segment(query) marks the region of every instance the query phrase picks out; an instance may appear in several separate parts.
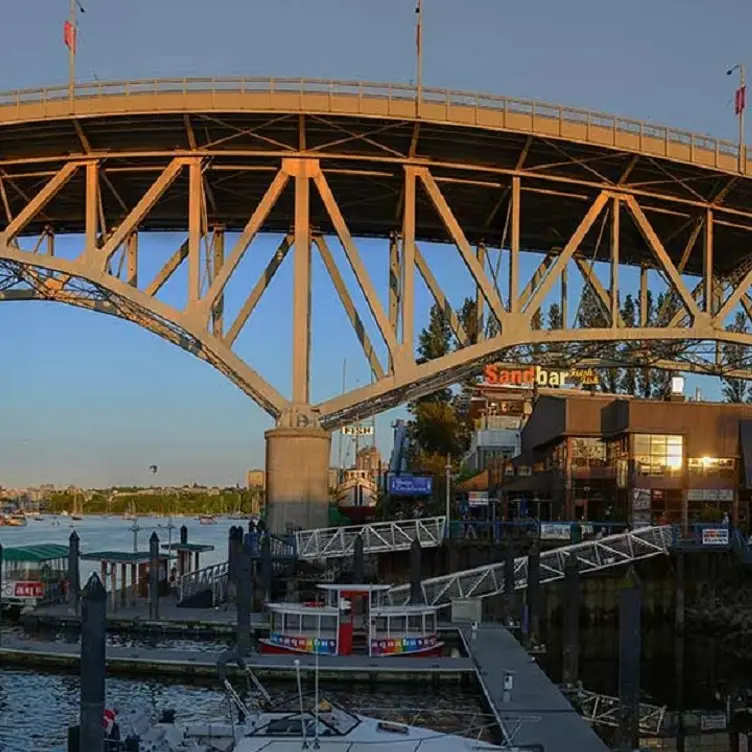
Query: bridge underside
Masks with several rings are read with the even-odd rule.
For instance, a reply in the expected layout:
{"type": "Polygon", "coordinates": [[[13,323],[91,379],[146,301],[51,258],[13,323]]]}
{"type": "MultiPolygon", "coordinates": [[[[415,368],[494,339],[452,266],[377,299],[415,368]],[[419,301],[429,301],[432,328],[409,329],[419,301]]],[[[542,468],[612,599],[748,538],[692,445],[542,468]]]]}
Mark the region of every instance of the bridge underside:
{"type": "MultiPolygon", "coordinates": [[[[428,102],[415,112],[414,103],[350,95],[315,100],[271,93],[238,92],[223,111],[216,96],[179,94],[180,107],[153,92],[147,99],[118,95],[41,105],[0,97],[0,300],[55,300],[132,321],[215,366],[263,408],[281,429],[312,431],[310,470],[272,484],[272,500],[310,499],[315,505],[293,515],[303,527],[317,527],[328,492],[320,480],[328,431],[464,379],[489,361],[535,356],[543,366],[643,366],[750,378],[747,327],[730,326],[738,311],[750,318],[752,191],[748,164],[688,133],[689,142],[640,124],[636,141],[616,118],[609,130],[589,116],[584,129],[562,109],[514,120],[508,99],[499,107],[428,102]],[[320,256],[373,375],[372,384],[314,403],[311,397],[311,265],[314,252],[320,256]],[[291,394],[285,396],[233,349],[277,271],[289,254],[293,268],[291,394]],[[421,279],[445,315],[458,346],[449,355],[416,363],[416,282],[421,279]],[[268,231],[284,237],[232,322],[226,321],[225,290],[255,238],[268,231]],[[462,320],[439,283],[436,263],[423,245],[431,241],[453,246],[467,271],[476,304],[473,321],[462,320]],[[180,231],[186,237],[156,275],[143,273],[150,231],[180,231]],[[367,270],[358,238],[383,238],[389,286],[380,295],[367,270]],[[569,295],[568,271],[576,271],[599,309],[597,320],[582,328],[569,295]],[[629,319],[623,314],[620,275],[626,266],[639,267],[638,312],[629,319]],[[181,266],[188,272],[184,306],[159,297],[181,266]],[[341,246],[357,290],[349,289],[331,251],[333,242],[341,246]],[[521,279],[521,258],[526,251],[542,255],[530,279],[521,279]],[[555,299],[561,318],[541,329],[539,313],[555,299]],[[651,312],[648,297],[658,283],[665,292],[660,308],[651,312]],[[75,253],[61,254],[57,238],[74,237],[75,253]]],[[[270,453],[270,474],[285,472],[270,453]]]]}

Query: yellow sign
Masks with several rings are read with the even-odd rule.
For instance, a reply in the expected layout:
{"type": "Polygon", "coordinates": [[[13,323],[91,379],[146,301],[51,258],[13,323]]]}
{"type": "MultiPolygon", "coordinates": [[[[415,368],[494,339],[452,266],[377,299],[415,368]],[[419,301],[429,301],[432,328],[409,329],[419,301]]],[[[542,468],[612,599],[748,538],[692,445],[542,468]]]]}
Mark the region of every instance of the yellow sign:
{"type": "Polygon", "coordinates": [[[508,385],[552,387],[560,387],[568,383],[585,386],[597,385],[599,381],[598,375],[593,369],[582,369],[556,370],[546,369],[539,366],[530,366],[525,368],[513,369],[506,368],[498,364],[490,364],[484,367],[484,383],[488,385],[508,385]]]}

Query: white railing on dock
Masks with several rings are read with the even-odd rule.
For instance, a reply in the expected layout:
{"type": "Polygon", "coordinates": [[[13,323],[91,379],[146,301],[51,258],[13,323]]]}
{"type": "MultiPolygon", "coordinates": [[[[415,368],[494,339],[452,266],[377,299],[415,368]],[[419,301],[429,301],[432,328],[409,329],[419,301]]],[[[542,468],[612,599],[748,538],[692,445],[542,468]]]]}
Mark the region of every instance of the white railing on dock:
{"type": "MultiPolygon", "coordinates": [[[[587,722],[619,728],[621,707],[619,698],[583,690],[579,690],[571,695],[572,700],[578,705],[580,713],[587,722]]],[[[666,707],[640,703],[638,725],[641,733],[657,736],[663,729],[666,712],[666,707]]]]}
{"type": "Polygon", "coordinates": [[[210,591],[212,595],[212,605],[214,606],[225,600],[228,580],[228,562],[223,562],[182,575],[178,580],[178,603],[202,592],[210,591]]]}
{"type": "Polygon", "coordinates": [[[440,546],[444,538],[447,518],[442,516],[430,518],[380,522],[361,525],[317,529],[297,532],[296,537],[297,556],[302,559],[316,560],[351,556],[358,536],[362,536],[365,554],[409,550],[414,540],[418,538],[423,548],[440,546]]]}
{"type": "MultiPolygon", "coordinates": [[[[542,552],[540,556],[540,582],[545,583],[564,578],[565,564],[569,556],[575,556],[579,562],[581,574],[606,569],[662,554],[667,554],[672,544],[673,534],[671,526],[655,526],[636,530],[542,552]]],[[[421,585],[425,601],[428,605],[449,606],[452,600],[473,597],[487,597],[504,593],[504,563],[500,562],[424,580],[421,585]]],[[[528,556],[515,558],[514,589],[523,589],[527,586],[528,556]]],[[[410,584],[395,586],[386,595],[392,605],[406,605],[410,598],[410,584]]]]}

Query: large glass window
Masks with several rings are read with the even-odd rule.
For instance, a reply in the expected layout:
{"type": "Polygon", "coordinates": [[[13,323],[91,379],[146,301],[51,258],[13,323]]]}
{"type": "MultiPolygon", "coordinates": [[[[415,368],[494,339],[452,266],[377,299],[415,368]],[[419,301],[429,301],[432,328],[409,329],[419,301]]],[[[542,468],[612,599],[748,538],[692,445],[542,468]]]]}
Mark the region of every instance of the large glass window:
{"type": "Polygon", "coordinates": [[[683,463],[683,437],[678,435],[640,434],[635,434],[633,438],[633,450],[636,474],[646,476],[677,476],[681,474],[683,463]]]}
{"type": "Polygon", "coordinates": [[[693,477],[703,477],[733,480],[735,476],[735,463],[734,459],[726,458],[700,457],[702,458],[688,458],[689,475],[693,477]]]}
{"type": "Polygon", "coordinates": [[[573,438],[571,441],[572,465],[576,467],[604,467],[606,464],[606,445],[604,441],[598,438],[573,438]]]}

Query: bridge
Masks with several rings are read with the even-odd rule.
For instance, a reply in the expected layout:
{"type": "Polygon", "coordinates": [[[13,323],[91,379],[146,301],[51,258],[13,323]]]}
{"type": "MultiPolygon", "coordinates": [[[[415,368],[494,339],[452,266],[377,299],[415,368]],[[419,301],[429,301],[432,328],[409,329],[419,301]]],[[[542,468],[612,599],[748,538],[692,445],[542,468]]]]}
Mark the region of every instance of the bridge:
{"type": "Polygon", "coordinates": [[[638,365],[749,378],[752,372],[717,344],[752,345],[752,334],[727,329],[736,312],[752,313],[749,241],[752,228],[752,166],[747,148],[714,138],[601,113],[498,96],[424,88],[401,85],[295,79],[211,78],[77,84],[71,97],[67,86],[0,93],[0,299],[57,301],[129,320],[211,363],[276,420],[266,437],[267,490],[272,531],[326,527],[331,431],[461,380],[519,345],[587,343],[576,351],[548,348],[551,365],[638,365]],[[312,249],[317,249],[373,374],[373,382],[314,403],[310,394],[312,249]],[[293,262],[291,393],[286,396],[237,353],[236,343],[278,269],[289,254],[293,262]],[[416,280],[420,277],[446,315],[459,347],[443,358],[416,363],[416,280]],[[436,264],[423,244],[444,243],[456,249],[476,298],[476,335],[460,318],[438,281],[436,264]],[[228,283],[244,284],[237,271],[253,240],[267,232],[284,238],[231,322],[225,305],[228,283]],[[580,328],[567,295],[569,268],[577,272],[603,309],[599,325],[580,328]],[[184,232],[185,239],[154,276],[144,274],[150,232],[184,232]],[[363,261],[359,238],[382,239],[389,288],[378,293],[363,261]],[[620,312],[620,272],[626,265],[639,268],[639,311],[632,321],[620,312]],[[183,305],[163,300],[164,287],[182,266],[188,271],[183,305]],[[536,313],[556,295],[563,314],[558,326],[540,328],[536,313]],[[357,289],[350,291],[334,258],[331,241],[341,245],[357,289]],[[541,261],[528,282],[520,278],[524,253],[540,253],[541,261]],[[647,294],[658,286],[667,293],[664,304],[650,319],[647,294]],[[607,281],[596,274],[596,264],[608,265],[607,281]],[[56,239],[75,238],[73,254],[56,239]]]}

